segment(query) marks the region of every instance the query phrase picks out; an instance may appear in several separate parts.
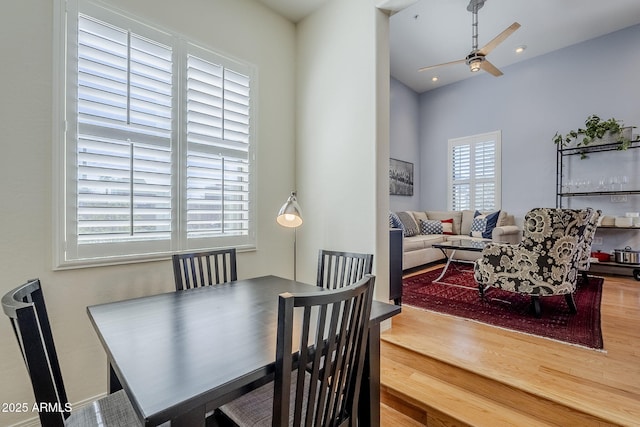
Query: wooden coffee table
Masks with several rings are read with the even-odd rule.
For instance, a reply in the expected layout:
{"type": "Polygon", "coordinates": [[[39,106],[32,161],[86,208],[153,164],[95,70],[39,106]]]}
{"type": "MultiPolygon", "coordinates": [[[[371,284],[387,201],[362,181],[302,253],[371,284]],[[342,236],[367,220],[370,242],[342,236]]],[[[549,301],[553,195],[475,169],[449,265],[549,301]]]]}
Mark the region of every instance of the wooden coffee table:
{"type": "Polygon", "coordinates": [[[462,250],[480,253],[488,242],[492,242],[489,239],[485,240],[455,239],[449,241],[433,244],[432,247],[441,250],[447,260],[446,264],[442,272],[432,283],[438,283],[451,286],[460,286],[458,285],[441,281],[447,272],[452,262],[468,263],[472,264],[474,262],[455,258],[455,251],[462,250]]]}

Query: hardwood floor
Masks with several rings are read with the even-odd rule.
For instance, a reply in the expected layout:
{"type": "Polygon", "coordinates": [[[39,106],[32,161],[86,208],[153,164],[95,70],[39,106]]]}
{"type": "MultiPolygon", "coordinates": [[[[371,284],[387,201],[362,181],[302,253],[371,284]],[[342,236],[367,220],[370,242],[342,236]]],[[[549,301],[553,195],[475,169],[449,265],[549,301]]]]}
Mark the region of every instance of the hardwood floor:
{"type": "Polygon", "coordinates": [[[630,277],[604,276],[601,318],[605,351],[597,351],[505,330],[457,318],[403,306],[403,312],[393,319],[392,328],[382,334],[381,352],[382,426],[435,425],[439,426],[554,425],[558,426],[609,425],[640,426],[640,283],[630,277]]]}

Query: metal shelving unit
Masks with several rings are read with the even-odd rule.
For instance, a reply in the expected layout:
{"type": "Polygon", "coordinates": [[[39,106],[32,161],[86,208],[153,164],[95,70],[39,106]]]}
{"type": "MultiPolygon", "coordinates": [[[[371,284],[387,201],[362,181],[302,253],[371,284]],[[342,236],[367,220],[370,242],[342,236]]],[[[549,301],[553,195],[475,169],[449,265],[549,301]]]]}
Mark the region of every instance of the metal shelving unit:
{"type": "MultiPolygon", "coordinates": [[[[569,192],[563,191],[563,180],[564,158],[568,156],[582,155],[602,152],[619,151],[619,143],[609,143],[611,144],[590,145],[583,147],[557,148],[557,166],[556,189],[556,206],[562,208],[563,198],[587,196],[593,196],[636,195],[640,195],[640,189],[630,190],[602,191],[589,191],[569,192]]],[[[632,141],[628,149],[629,150],[640,148],[640,141],[632,141]]]]}
{"type": "MultiPolygon", "coordinates": [[[[610,144],[589,145],[584,147],[558,148],[557,153],[556,201],[556,207],[562,208],[564,199],[576,197],[615,196],[640,195],[640,189],[628,190],[629,189],[620,190],[602,191],[598,190],[590,191],[563,191],[565,187],[563,183],[564,176],[563,172],[565,164],[565,157],[569,156],[584,155],[603,152],[619,151],[619,143],[608,143],[610,144]]],[[[634,264],[624,264],[611,261],[612,262],[604,262],[592,263],[592,267],[595,269],[602,267],[611,268],[615,272],[621,269],[632,269],[633,275],[635,279],[640,281],[640,265],[634,264]]],[[[598,229],[629,231],[637,232],[640,228],[635,226],[629,227],[599,226],[598,229]]],[[[640,148],[640,141],[636,140],[631,142],[627,150],[631,150],[640,148]]]]}

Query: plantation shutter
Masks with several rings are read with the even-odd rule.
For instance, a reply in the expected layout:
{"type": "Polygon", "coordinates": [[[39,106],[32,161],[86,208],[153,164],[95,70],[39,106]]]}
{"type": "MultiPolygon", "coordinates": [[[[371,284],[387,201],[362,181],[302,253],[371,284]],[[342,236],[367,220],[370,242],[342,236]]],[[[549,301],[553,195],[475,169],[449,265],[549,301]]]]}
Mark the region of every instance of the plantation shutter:
{"type": "Polygon", "coordinates": [[[249,121],[250,105],[249,76],[230,70],[221,65],[190,55],[187,59],[187,192],[187,238],[226,236],[244,236],[249,234],[249,121]]]}
{"type": "Polygon", "coordinates": [[[172,116],[172,49],[131,32],[80,14],[78,26],[77,163],[77,245],[93,243],[109,243],[151,239],[170,240],[172,228],[171,152],[172,116]]]}
{"type": "Polygon", "coordinates": [[[495,180],[496,176],[496,158],[495,154],[496,148],[496,142],[492,140],[476,143],[474,149],[475,153],[474,160],[474,173],[475,177],[474,184],[474,208],[482,212],[491,211],[496,210],[496,184],[495,180]]]}
{"type": "Polygon", "coordinates": [[[56,132],[60,137],[55,146],[54,178],[57,189],[54,202],[60,213],[56,218],[54,258],[56,269],[166,258],[177,251],[222,248],[253,249],[256,244],[254,185],[251,181],[256,159],[252,135],[252,114],[256,101],[250,89],[257,75],[256,66],[226,57],[194,43],[184,36],[94,2],[68,0],[60,13],[66,33],[59,41],[65,56],[63,89],[54,94],[60,106],[54,115],[56,132]]]}
{"type": "Polygon", "coordinates": [[[454,210],[466,210],[471,209],[483,212],[492,211],[500,208],[500,132],[494,132],[485,134],[449,140],[449,209],[454,210]]]}
{"type": "Polygon", "coordinates": [[[458,145],[453,147],[451,162],[452,179],[451,194],[451,199],[450,201],[452,210],[463,210],[470,209],[471,161],[471,153],[469,145],[458,145]]]}

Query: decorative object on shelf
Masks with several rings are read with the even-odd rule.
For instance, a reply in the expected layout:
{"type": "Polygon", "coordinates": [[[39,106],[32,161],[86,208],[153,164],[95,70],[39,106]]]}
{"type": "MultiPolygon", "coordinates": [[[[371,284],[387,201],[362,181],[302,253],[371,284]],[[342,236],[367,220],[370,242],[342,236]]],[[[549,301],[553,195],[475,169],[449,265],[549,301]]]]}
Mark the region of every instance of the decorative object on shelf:
{"type": "Polygon", "coordinates": [[[633,218],[629,217],[616,217],[615,220],[615,227],[632,227],[633,223],[633,218]]]}
{"type": "MultiPolygon", "coordinates": [[[[626,150],[633,141],[640,141],[638,137],[632,141],[632,129],[635,127],[625,127],[621,120],[613,118],[604,121],[598,116],[594,114],[585,119],[585,128],[580,128],[570,131],[566,134],[556,133],[553,138],[553,142],[561,148],[568,148],[572,142],[575,142],[575,148],[585,147],[591,144],[601,144],[618,143],[618,150],[626,150]],[[582,139],[578,139],[580,135],[583,135],[582,139]]],[[[583,151],[581,158],[584,159],[588,157],[583,151]]]]}
{"type": "Polygon", "coordinates": [[[614,252],[615,262],[625,264],[633,264],[637,265],[640,264],[640,251],[634,250],[629,246],[627,246],[623,249],[615,249],[614,252]]]}
{"type": "Polygon", "coordinates": [[[609,253],[603,252],[599,250],[595,252],[591,252],[591,257],[597,259],[598,262],[609,262],[611,257],[609,253]]]}
{"type": "Polygon", "coordinates": [[[390,160],[389,173],[389,194],[392,195],[413,196],[413,163],[403,161],[391,158],[390,160]]]}
{"type": "Polygon", "coordinates": [[[290,228],[294,228],[294,248],[293,246],[294,255],[293,266],[294,280],[296,280],[296,254],[297,250],[296,245],[297,237],[296,233],[297,227],[301,226],[303,222],[301,211],[301,209],[297,201],[296,192],[292,191],[290,195],[279,211],[276,219],[277,223],[284,227],[290,228]]]}

